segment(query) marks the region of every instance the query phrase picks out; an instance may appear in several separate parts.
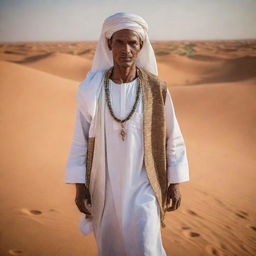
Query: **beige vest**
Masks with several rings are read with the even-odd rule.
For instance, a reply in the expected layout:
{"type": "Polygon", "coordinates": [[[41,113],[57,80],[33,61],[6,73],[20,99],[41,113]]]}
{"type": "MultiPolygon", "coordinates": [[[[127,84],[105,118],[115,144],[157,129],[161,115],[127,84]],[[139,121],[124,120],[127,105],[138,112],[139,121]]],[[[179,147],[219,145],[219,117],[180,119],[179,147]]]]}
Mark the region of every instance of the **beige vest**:
{"type": "MultiPolygon", "coordinates": [[[[165,110],[164,108],[167,90],[167,83],[161,80],[155,75],[139,67],[139,78],[141,82],[143,94],[143,111],[144,151],[144,162],[147,175],[158,202],[160,209],[160,214],[161,226],[165,227],[164,219],[166,211],[166,204],[168,183],[167,174],[167,164],[166,141],[166,129],[165,110]]],[[[91,136],[88,140],[87,148],[86,171],[86,185],[89,189],[94,147],[95,138],[91,136]]]]}

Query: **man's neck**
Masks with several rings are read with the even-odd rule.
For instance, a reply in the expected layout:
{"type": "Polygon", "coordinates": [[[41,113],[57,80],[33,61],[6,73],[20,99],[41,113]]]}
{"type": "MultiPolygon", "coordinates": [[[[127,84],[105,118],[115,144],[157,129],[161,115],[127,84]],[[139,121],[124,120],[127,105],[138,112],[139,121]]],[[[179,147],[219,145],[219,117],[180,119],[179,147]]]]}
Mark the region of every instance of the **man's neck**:
{"type": "Polygon", "coordinates": [[[117,65],[114,65],[114,68],[111,77],[110,77],[113,82],[120,84],[124,83],[128,83],[132,81],[136,78],[136,65],[134,64],[133,66],[129,67],[121,67],[117,65]]]}

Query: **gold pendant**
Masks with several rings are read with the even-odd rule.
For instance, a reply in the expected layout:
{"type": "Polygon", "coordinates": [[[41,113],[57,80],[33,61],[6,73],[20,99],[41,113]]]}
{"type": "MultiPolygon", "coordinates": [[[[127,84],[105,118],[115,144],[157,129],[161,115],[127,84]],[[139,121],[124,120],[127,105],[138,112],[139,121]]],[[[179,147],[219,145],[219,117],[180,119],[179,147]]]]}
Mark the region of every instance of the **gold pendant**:
{"type": "Polygon", "coordinates": [[[120,133],[121,137],[122,135],[122,139],[124,142],[124,137],[125,139],[126,133],[124,127],[124,123],[121,122],[121,128],[122,126],[120,133]]]}

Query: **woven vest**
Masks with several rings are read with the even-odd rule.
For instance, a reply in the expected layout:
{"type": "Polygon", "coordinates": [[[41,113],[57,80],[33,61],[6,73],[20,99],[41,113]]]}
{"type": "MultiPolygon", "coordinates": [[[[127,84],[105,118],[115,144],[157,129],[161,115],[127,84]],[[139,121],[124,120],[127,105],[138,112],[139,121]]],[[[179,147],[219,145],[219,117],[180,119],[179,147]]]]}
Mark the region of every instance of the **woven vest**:
{"type": "MultiPolygon", "coordinates": [[[[165,108],[164,110],[167,90],[167,83],[161,80],[155,75],[139,67],[138,75],[141,82],[143,94],[143,125],[144,147],[144,163],[148,178],[156,197],[160,210],[161,227],[166,227],[164,219],[166,211],[166,204],[168,183],[167,174],[167,164],[166,141],[166,131],[165,108]]],[[[95,137],[89,137],[87,145],[86,168],[86,187],[89,188],[91,171],[93,156],[95,137]]]]}

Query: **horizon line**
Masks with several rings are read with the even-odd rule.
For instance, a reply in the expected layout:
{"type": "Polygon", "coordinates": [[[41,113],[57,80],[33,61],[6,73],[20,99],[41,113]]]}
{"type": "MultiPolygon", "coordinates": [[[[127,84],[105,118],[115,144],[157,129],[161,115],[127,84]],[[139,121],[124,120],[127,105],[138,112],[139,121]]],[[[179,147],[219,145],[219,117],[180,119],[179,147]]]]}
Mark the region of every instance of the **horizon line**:
{"type": "MultiPolygon", "coordinates": [[[[245,41],[256,40],[256,38],[230,38],[228,39],[150,39],[150,42],[165,42],[182,41],[221,41],[245,41]]],[[[34,41],[30,40],[26,41],[22,41],[18,40],[20,41],[0,41],[1,44],[6,43],[39,43],[46,42],[44,43],[57,42],[98,42],[98,40],[36,40],[34,41]]]]}

